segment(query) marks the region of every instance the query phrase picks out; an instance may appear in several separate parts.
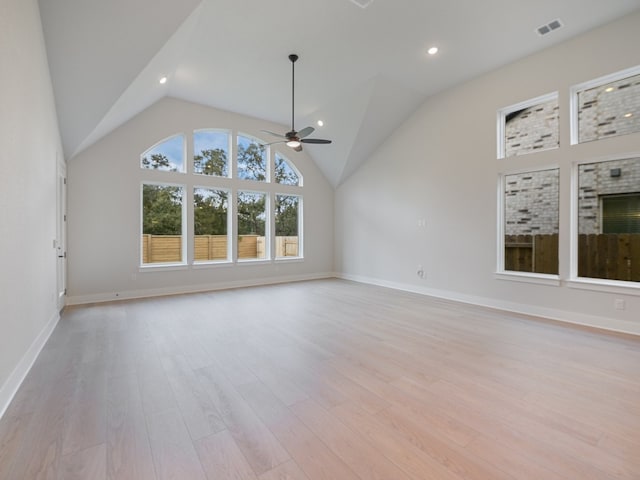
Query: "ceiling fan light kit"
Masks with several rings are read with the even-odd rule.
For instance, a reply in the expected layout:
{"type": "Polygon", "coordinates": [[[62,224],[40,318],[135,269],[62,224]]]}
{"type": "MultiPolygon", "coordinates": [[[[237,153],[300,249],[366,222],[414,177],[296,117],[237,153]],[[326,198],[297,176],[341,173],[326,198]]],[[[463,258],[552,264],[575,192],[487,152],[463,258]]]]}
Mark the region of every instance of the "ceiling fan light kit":
{"type": "Polygon", "coordinates": [[[306,127],[299,131],[295,131],[295,63],[299,57],[295,54],[290,54],[288,57],[292,65],[292,86],[291,93],[292,97],[291,120],[291,130],[283,135],[266,130],[261,130],[264,132],[283,139],[279,141],[268,144],[269,145],[277,143],[284,143],[295,151],[302,151],[302,143],[315,144],[329,144],[333,142],[331,140],[314,138],[305,138],[316,130],[310,126],[306,127]]]}

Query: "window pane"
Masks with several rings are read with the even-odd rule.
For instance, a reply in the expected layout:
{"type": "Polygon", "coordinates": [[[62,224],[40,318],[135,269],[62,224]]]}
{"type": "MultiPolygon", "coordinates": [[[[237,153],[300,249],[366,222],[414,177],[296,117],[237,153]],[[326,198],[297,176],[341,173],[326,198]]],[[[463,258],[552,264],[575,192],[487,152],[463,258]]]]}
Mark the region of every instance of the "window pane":
{"type": "Polygon", "coordinates": [[[197,174],[227,177],[229,172],[228,165],[230,136],[228,132],[212,130],[202,130],[194,133],[194,173],[197,174]]]}
{"type": "Polygon", "coordinates": [[[504,196],[504,267],[505,271],[513,271],[549,274],[558,274],[559,186],[559,169],[552,169],[505,176],[504,196]]]}
{"type": "Polygon", "coordinates": [[[623,135],[640,131],[640,74],[578,92],[578,134],[580,143],[615,136],[623,135]]]}
{"type": "Polygon", "coordinates": [[[238,135],[238,150],[237,159],[238,171],[237,176],[241,179],[260,181],[266,181],[267,175],[267,159],[266,148],[261,145],[259,140],[238,135]]]}
{"type": "Polygon", "coordinates": [[[604,234],[613,233],[621,234],[628,233],[640,234],[640,194],[622,195],[604,196],[602,199],[602,213],[603,217],[602,222],[604,234]]]}
{"type": "Polygon", "coordinates": [[[141,168],[175,172],[184,172],[184,135],[176,135],[152,147],[141,155],[141,168]]]}
{"type": "Polygon", "coordinates": [[[228,226],[228,191],[200,188],[194,188],[194,262],[225,261],[229,259],[227,230],[228,226]]]}
{"type": "Polygon", "coordinates": [[[239,259],[267,259],[266,232],[266,193],[248,192],[239,191],[237,195],[237,204],[238,236],[237,243],[239,259]]]}
{"type": "Polygon", "coordinates": [[[640,158],[632,158],[579,165],[578,171],[578,276],[583,277],[640,282],[640,158]]]}
{"type": "Polygon", "coordinates": [[[276,258],[289,257],[300,257],[299,238],[299,213],[300,200],[298,196],[282,195],[276,195],[275,216],[276,254],[276,258]]]}
{"type": "Polygon", "coordinates": [[[506,113],[504,117],[504,130],[505,134],[504,143],[505,156],[510,157],[559,147],[559,116],[558,97],[549,100],[506,113]]]}
{"type": "Polygon", "coordinates": [[[163,263],[175,263],[183,261],[182,241],[183,209],[183,188],[179,186],[144,184],[142,199],[143,207],[142,246],[142,264],[163,263]]]}
{"type": "Polygon", "coordinates": [[[275,155],[275,182],[280,184],[293,185],[300,185],[300,179],[297,173],[291,166],[288,160],[279,154],[277,152],[275,155]]]}

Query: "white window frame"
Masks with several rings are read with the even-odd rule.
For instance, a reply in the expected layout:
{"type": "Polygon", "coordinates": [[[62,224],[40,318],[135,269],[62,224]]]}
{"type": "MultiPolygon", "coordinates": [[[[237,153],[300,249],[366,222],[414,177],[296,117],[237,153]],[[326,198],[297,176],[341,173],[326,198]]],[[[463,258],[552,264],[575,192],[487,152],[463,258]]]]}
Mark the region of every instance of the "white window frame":
{"type": "Polygon", "coordinates": [[[578,276],[578,240],[579,230],[578,226],[579,214],[578,206],[579,184],[579,166],[587,164],[599,163],[640,157],[640,152],[633,152],[629,153],[616,155],[610,155],[602,157],[580,160],[573,162],[571,176],[571,206],[570,211],[571,215],[570,224],[570,275],[566,285],[573,288],[604,292],[640,296],[640,282],[631,282],[578,276]]]}
{"type": "Polygon", "coordinates": [[[266,145],[259,137],[231,128],[205,127],[191,130],[191,135],[180,132],[169,135],[145,150],[145,152],[179,135],[183,140],[183,171],[170,171],[149,169],[141,166],[144,153],[139,156],[139,166],[141,174],[139,197],[139,219],[138,272],[146,272],[164,270],[177,270],[231,267],[261,263],[299,262],[304,260],[304,233],[303,187],[304,177],[297,165],[286,154],[274,148],[265,147],[266,177],[265,181],[260,181],[238,178],[237,161],[237,146],[239,137],[243,137],[259,145],[266,145]],[[180,262],[142,264],[143,196],[143,185],[153,185],[179,187],[183,191],[182,214],[182,258],[180,262]],[[196,188],[224,191],[230,196],[227,207],[227,245],[228,251],[227,260],[195,261],[194,200],[193,193],[196,188]],[[238,192],[256,193],[265,196],[265,258],[239,259],[237,247],[238,242],[237,197],[238,192]],[[195,147],[194,135],[198,132],[222,132],[229,135],[228,176],[205,175],[194,172],[193,158],[195,147]],[[297,257],[275,257],[275,195],[294,196],[298,198],[299,245],[297,257]],[[275,182],[275,158],[276,154],[282,157],[298,176],[299,185],[280,184],[275,182]]]}
{"type": "Polygon", "coordinates": [[[533,167],[506,170],[499,174],[497,188],[498,205],[497,212],[498,217],[497,228],[497,240],[496,265],[495,278],[502,280],[509,280],[553,286],[560,286],[560,274],[544,274],[540,273],[505,270],[505,263],[504,259],[505,253],[505,178],[510,175],[530,173],[551,170],[557,170],[560,174],[560,169],[558,165],[546,165],[533,167]]]}
{"type": "MultiPolygon", "coordinates": [[[[511,113],[530,107],[553,100],[559,100],[559,96],[558,91],[556,91],[520,102],[500,109],[497,113],[497,159],[513,158],[511,157],[506,157],[506,117],[511,113]]],[[[544,151],[553,150],[559,148],[559,146],[543,150],[544,151]]],[[[526,155],[533,153],[540,153],[536,151],[523,154],[526,155]]]]}
{"type": "MultiPolygon", "coordinates": [[[[139,234],[139,250],[138,254],[140,271],[159,269],[182,269],[188,266],[189,250],[187,244],[187,205],[189,196],[187,184],[168,182],[141,180],[140,184],[139,193],[139,209],[140,213],[139,234]],[[144,197],[144,185],[150,185],[176,187],[181,188],[183,193],[181,211],[181,244],[182,258],[180,262],[152,263],[143,263],[143,251],[142,238],[144,226],[143,195],[144,197]]],[[[179,173],[177,172],[168,172],[171,173],[179,173]]]]}
{"type": "Polygon", "coordinates": [[[583,91],[595,88],[633,76],[640,75],[640,65],[633,67],[610,74],[572,86],[570,88],[570,144],[575,145],[579,144],[579,107],[578,94],[583,91]]]}

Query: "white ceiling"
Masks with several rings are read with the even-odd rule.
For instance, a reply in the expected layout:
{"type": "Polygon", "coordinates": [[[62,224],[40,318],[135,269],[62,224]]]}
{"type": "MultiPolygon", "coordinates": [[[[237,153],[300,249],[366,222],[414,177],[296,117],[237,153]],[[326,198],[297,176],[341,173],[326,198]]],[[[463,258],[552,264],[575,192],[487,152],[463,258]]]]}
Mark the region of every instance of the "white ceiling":
{"type": "Polygon", "coordinates": [[[332,145],[304,145],[306,150],[335,187],[343,181],[430,95],[639,9],[640,0],[373,0],[366,9],[349,0],[39,0],[65,155],[69,159],[165,95],[281,123],[284,134],[290,122],[290,52],[301,56],[296,65],[296,130],[322,119],[326,123],[311,136],[333,139],[332,145]],[[566,26],[542,38],[534,29],[559,17],[566,26]],[[431,58],[425,52],[433,44],[441,51],[431,58]],[[157,83],[161,74],[170,77],[166,85],[157,83]]]}

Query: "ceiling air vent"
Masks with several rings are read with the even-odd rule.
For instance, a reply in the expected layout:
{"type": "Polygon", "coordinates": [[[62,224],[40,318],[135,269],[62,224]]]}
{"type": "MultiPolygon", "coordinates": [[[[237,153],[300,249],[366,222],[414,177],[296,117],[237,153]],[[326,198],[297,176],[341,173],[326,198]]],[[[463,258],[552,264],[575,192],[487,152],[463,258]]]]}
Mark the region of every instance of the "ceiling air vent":
{"type": "Polygon", "coordinates": [[[351,0],[351,2],[360,7],[363,8],[363,9],[368,7],[373,1],[374,0],[351,0]]]}
{"type": "Polygon", "coordinates": [[[536,29],[536,32],[541,36],[547,35],[549,33],[562,27],[564,25],[563,24],[560,19],[556,19],[546,24],[545,24],[541,26],[536,29]]]}

